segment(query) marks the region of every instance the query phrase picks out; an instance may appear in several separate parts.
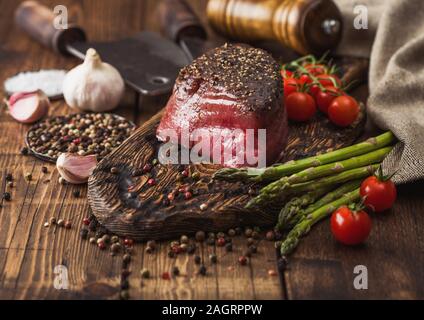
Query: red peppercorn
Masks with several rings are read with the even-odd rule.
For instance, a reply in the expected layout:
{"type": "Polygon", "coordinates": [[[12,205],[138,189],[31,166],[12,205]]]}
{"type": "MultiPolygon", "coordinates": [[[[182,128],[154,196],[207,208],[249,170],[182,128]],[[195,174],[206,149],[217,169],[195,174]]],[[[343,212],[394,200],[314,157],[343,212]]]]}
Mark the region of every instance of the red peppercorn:
{"type": "Polygon", "coordinates": [[[155,179],[152,178],[148,180],[148,184],[151,186],[154,186],[156,183],[155,179]]]}
{"type": "Polygon", "coordinates": [[[126,238],[124,240],[124,245],[128,247],[129,247],[133,246],[134,242],[132,239],[126,238]]]}
{"type": "Polygon", "coordinates": [[[170,280],[171,278],[170,273],[168,272],[163,272],[162,275],[162,279],[165,280],[170,280]]]}
{"type": "Polygon", "coordinates": [[[143,172],[146,173],[150,172],[152,170],[152,166],[150,164],[146,164],[143,168],[143,172]]]}
{"type": "Polygon", "coordinates": [[[83,224],[87,226],[90,224],[90,219],[88,218],[84,218],[83,220],[83,224]]]}
{"type": "Polygon", "coordinates": [[[240,256],[238,260],[241,265],[246,265],[247,263],[247,258],[244,256],[240,256]]]}
{"type": "Polygon", "coordinates": [[[217,241],[217,245],[221,247],[225,245],[226,243],[226,242],[225,238],[218,238],[217,241]]]}
{"type": "Polygon", "coordinates": [[[68,220],[68,221],[65,222],[64,227],[67,229],[71,229],[72,225],[72,222],[68,220]]]}
{"type": "Polygon", "coordinates": [[[171,194],[168,194],[167,198],[169,199],[167,200],[173,201],[175,197],[175,194],[174,193],[170,193],[171,194]]]}
{"type": "Polygon", "coordinates": [[[79,138],[77,138],[73,140],[73,142],[75,145],[79,145],[81,143],[81,139],[79,138]]]}
{"type": "Polygon", "coordinates": [[[188,177],[189,176],[189,172],[188,169],[186,169],[180,173],[185,177],[188,177]]]}
{"type": "Polygon", "coordinates": [[[106,248],[106,244],[102,241],[101,241],[97,243],[97,245],[100,250],[104,250],[106,248]]]}
{"type": "Polygon", "coordinates": [[[192,193],[190,192],[185,192],[185,194],[184,195],[186,200],[188,200],[192,198],[192,193]]]}

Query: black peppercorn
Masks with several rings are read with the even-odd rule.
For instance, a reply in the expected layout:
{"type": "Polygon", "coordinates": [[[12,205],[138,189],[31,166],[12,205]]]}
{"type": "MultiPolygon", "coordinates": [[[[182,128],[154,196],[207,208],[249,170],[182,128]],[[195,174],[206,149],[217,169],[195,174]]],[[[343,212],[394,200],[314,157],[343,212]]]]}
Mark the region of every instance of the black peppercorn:
{"type": "Polygon", "coordinates": [[[22,155],[28,155],[28,151],[29,151],[27,147],[22,147],[20,151],[22,155]]]}
{"type": "Polygon", "coordinates": [[[192,244],[189,244],[187,247],[187,253],[190,254],[194,254],[194,253],[196,250],[196,246],[192,244]]]}
{"type": "Polygon", "coordinates": [[[195,239],[199,242],[203,242],[205,239],[205,232],[201,231],[197,231],[199,232],[196,232],[195,237],[195,239]]]}
{"type": "Polygon", "coordinates": [[[207,272],[207,270],[205,266],[203,264],[199,269],[199,274],[203,276],[205,276],[207,272]]]}
{"type": "Polygon", "coordinates": [[[6,181],[10,181],[9,182],[13,180],[13,178],[12,174],[9,173],[5,175],[7,176],[5,177],[6,181]]]}
{"type": "Polygon", "coordinates": [[[195,264],[200,264],[201,262],[201,257],[197,255],[194,257],[194,260],[195,264]]]}
{"type": "Polygon", "coordinates": [[[231,252],[233,251],[233,247],[232,243],[227,243],[225,246],[226,253],[227,252],[231,252]]]}
{"type": "Polygon", "coordinates": [[[171,258],[175,258],[175,254],[176,255],[174,251],[170,250],[169,252],[168,250],[168,257],[171,258]]]}
{"type": "Polygon", "coordinates": [[[41,168],[42,173],[46,174],[47,172],[48,174],[48,168],[44,166],[41,168]]]}
{"type": "Polygon", "coordinates": [[[75,190],[73,191],[73,195],[75,198],[79,198],[80,196],[80,191],[79,190],[75,190]]]}
{"type": "Polygon", "coordinates": [[[88,229],[84,228],[80,230],[80,235],[82,239],[87,239],[88,235],[88,231],[89,233],[88,229]]]}
{"type": "Polygon", "coordinates": [[[6,201],[10,201],[11,199],[11,194],[7,192],[6,191],[3,195],[3,199],[6,201]]]}
{"type": "Polygon", "coordinates": [[[176,266],[175,265],[172,269],[172,274],[175,276],[179,276],[180,272],[179,268],[176,266]]]}
{"type": "Polygon", "coordinates": [[[252,254],[257,253],[257,247],[255,245],[251,245],[249,248],[249,250],[252,254]]]}
{"type": "Polygon", "coordinates": [[[215,254],[211,254],[210,256],[209,254],[209,258],[212,264],[213,262],[213,264],[217,263],[217,256],[215,254]]]}
{"type": "Polygon", "coordinates": [[[141,274],[142,278],[146,279],[150,278],[150,271],[146,268],[145,268],[141,270],[141,274]]]}

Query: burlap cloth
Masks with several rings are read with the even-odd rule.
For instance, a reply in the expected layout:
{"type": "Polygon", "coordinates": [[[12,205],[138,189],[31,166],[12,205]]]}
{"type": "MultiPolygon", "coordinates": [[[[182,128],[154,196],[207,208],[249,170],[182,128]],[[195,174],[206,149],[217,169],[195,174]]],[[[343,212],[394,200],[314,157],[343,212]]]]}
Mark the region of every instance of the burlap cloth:
{"type": "Polygon", "coordinates": [[[338,53],[345,55],[364,57],[370,57],[369,87],[370,95],[368,102],[368,114],[379,128],[392,131],[400,141],[392,152],[383,163],[383,167],[386,172],[398,172],[394,177],[396,183],[410,182],[424,178],[424,32],[424,0],[364,0],[360,1],[344,0],[335,0],[344,16],[344,37],[338,49],[338,53]],[[358,5],[365,5],[368,10],[368,29],[355,29],[353,21],[356,16],[353,8],[358,5]]]}

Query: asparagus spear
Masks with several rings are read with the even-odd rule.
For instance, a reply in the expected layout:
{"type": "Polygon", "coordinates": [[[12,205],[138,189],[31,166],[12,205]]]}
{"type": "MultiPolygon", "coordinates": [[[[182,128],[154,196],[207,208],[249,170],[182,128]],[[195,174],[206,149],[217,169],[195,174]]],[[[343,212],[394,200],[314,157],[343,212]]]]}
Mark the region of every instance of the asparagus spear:
{"type": "Polygon", "coordinates": [[[281,223],[290,217],[296,216],[301,212],[303,212],[303,208],[314,203],[318,199],[331,190],[331,188],[322,188],[312,192],[307,193],[299,197],[295,197],[290,200],[281,210],[279,214],[278,221],[276,228],[279,230],[283,230],[281,223]]]}
{"type": "Polygon", "coordinates": [[[249,201],[246,206],[248,209],[256,206],[260,206],[278,199],[287,194],[298,194],[302,192],[308,192],[320,188],[337,185],[337,184],[367,177],[373,174],[378,168],[380,164],[375,164],[348,170],[338,174],[302,183],[292,185],[284,181],[280,184],[277,183],[284,179],[284,177],[278,181],[267,186],[261,190],[259,195],[249,201]]]}
{"type": "Polygon", "coordinates": [[[233,168],[225,168],[220,170],[215,173],[214,178],[219,180],[236,181],[251,180],[256,182],[273,181],[292,174],[296,173],[305,169],[343,160],[356,156],[368,153],[368,152],[382,148],[391,144],[395,139],[394,135],[390,132],[387,132],[379,136],[371,138],[363,142],[344,148],[316,156],[288,162],[283,164],[276,165],[262,169],[255,169],[243,168],[239,169],[233,168]]]}
{"type": "Polygon", "coordinates": [[[281,246],[281,255],[283,256],[287,255],[293,251],[299,242],[301,237],[307,234],[311,228],[316,223],[329,215],[342,205],[348,205],[360,199],[360,192],[358,188],[344,195],[340,198],[314,211],[307,216],[302,219],[287,236],[281,246]]]}
{"type": "Polygon", "coordinates": [[[392,149],[393,147],[390,146],[370,152],[370,153],[358,156],[345,160],[317,167],[309,168],[288,177],[284,177],[270,184],[262,189],[264,192],[271,193],[275,193],[287,184],[292,185],[310,181],[319,178],[347,171],[356,168],[372,164],[381,162],[392,149]]]}
{"type": "Polygon", "coordinates": [[[356,189],[361,185],[362,180],[355,180],[346,183],[331,192],[330,192],[320,199],[303,210],[301,210],[294,214],[286,215],[282,217],[280,216],[277,226],[279,230],[289,229],[296,225],[302,218],[317,210],[323,206],[336,200],[343,196],[343,195],[356,189]]]}

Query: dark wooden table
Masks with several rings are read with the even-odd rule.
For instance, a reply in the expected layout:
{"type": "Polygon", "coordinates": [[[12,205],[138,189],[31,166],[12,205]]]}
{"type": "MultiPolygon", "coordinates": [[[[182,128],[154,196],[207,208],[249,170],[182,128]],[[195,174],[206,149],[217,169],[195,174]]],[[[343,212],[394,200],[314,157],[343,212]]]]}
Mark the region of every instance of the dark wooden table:
{"type": "MultiPolygon", "coordinates": [[[[222,248],[205,246],[200,248],[200,254],[207,259],[210,252],[217,252],[219,263],[213,266],[207,262],[208,273],[206,277],[197,276],[191,256],[181,255],[174,259],[166,257],[168,243],[161,243],[155,254],[144,254],[145,244],[136,244],[131,268],[129,296],[135,299],[322,299],[340,298],[369,299],[381,298],[424,299],[424,215],[423,182],[399,187],[399,199],[391,212],[374,216],[373,234],[364,246],[347,248],[336,243],[331,236],[327,220],[313,229],[290,258],[287,270],[279,277],[267,275],[269,270],[277,270],[277,258],[272,242],[261,241],[257,255],[245,267],[237,265],[237,259],[245,245],[244,238],[235,238],[235,252],[227,255],[222,248]],[[353,268],[358,265],[365,265],[368,271],[368,290],[355,290],[353,268]],[[175,265],[180,267],[182,275],[172,280],[161,280],[160,274],[175,265]],[[144,266],[151,270],[153,278],[141,283],[140,271],[144,266]]],[[[11,172],[16,179],[11,202],[3,202],[0,211],[0,299],[113,299],[119,296],[122,258],[109,256],[108,251],[101,251],[78,236],[82,218],[88,215],[89,207],[85,197],[87,188],[58,184],[58,174],[53,165],[48,165],[49,174],[41,173],[42,162],[19,154],[28,126],[13,122],[3,105],[0,112],[0,192],[6,191],[5,175],[11,172]],[[68,270],[69,290],[54,289],[54,267],[63,264],[68,270]],[[69,230],[61,228],[44,228],[43,224],[51,217],[73,220],[73,228],[69,230]],[[23,175],[28,172],[33,173],[32,181],[26,182],[23,175]],[[81,190],[81,198],[73,198],[72,191],[81,190]]],[[[63,0],[59,3],[66,5],[70,13],[86,30],[90,39],[111,40],[134,34],[143,29],[157,30],[157,24],[153,13],[158,1],[115,0],[63,0]]],[[[78,64],[77,60],[58,56],[35,43],[13,25],[13,13],[20,1],[0,0],[0,83],[17,72],[45,68],[70,68],[78,64]]],[[[133,96],[129,93],[117,112],[140,125],[164,105],[166,98],[143,99],[135,112],[133,96]]],[[[54,102],[50,115],[66,114],[73,111],[62,102],[54,102]]],[[[205,1],[192,0],[193,7],[204,17],[205,1]]],[[[57,4],[53,1],[42,1],[51,7],[57,4]]]]}

